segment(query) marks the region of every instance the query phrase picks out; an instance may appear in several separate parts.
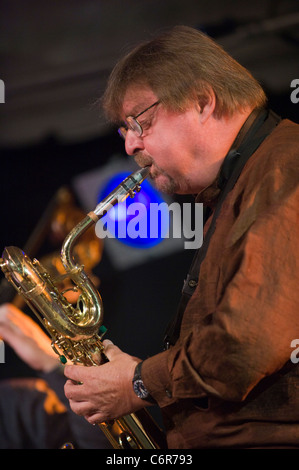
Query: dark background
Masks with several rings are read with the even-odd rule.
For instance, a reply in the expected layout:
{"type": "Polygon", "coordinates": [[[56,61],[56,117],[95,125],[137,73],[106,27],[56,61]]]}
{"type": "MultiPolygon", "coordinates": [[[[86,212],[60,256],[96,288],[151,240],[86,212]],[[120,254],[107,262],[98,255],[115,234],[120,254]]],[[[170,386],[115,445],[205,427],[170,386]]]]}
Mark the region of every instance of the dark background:
{"type": "MultiPolygon", "coordinates": [[[[126,164],[127,159],[122,142],[112,128],[105,122],[97,101],[103,92],[108,74],[118,58],[131,46],[154,35],[166,27],[177,24],[185,24],[202,29],[216,39],[260,81],[268,94],[270,106],[280,115],[299,123],[299,105],[291,102],[291,81],[299,76],[299,6],[297,0],[271,1],[171,1],[95,1],[87,0],[62,2],[57,0],[41,1],[3,0],[0,6],[0,77],[5,83],[5,103],[0,105],[0,224],[0,250],[9,245],[24,246],[56,191],[63,185],[72,186],[75,177],[93,169],[105,168],[115,154],[126,164]]],[[[100,289],[105,309],[105,323],[109,330],[109,337],[128,352],[144,358],[160,350],[165,327],[175,311],[183,281],[193,254],[190,250],[181,250],[147,259],[125,270],[117,269],[111,262],[104,248],[103,260],[95,270],[101,281],[100,289]]],[[[6,363],[0,365],[0,377],[31,374],[6,346],[6,363]]]]}

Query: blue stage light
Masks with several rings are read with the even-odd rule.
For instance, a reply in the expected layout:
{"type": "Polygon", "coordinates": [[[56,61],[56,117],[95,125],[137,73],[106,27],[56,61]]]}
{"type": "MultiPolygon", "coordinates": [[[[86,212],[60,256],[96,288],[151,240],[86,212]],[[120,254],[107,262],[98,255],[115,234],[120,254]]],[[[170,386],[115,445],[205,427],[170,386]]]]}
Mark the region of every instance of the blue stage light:
{"type": "MultiPolygon", "coordinates": [[[[104,227],[108,229],[112,236],[116,238],[122,243],[135,248],[144,249],[150,248],[160,243],[165,237],[169,229],[169,215],[168,206],[159,192],[146,180],[141,184],[141,190],[137,192],[134,198],[129,197],[124,201],[116,206],[107,213],[102,220],[104,223],[104,227]],[[162,205],[164,211],[156,209],[162,205]]],[[[101,201],[123,181],[130,173],[128,172],[122,172],[111,177],[98,194],[98,203],[101,201]]]]}

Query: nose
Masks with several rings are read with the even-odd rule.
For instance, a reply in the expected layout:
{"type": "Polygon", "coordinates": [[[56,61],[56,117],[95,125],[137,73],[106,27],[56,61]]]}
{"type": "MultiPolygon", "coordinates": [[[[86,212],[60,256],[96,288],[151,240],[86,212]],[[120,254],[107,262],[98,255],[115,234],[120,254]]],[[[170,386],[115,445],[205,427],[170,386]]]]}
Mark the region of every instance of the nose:
{"type": "Polygon", "coordinates": [[[134,155],[140,151],[144,150],[144,145],[142,137],[138,136],[135,132],[130,129],[129,128],[126,135],[125,144],[125,148],[128,155],[134,155]]]}

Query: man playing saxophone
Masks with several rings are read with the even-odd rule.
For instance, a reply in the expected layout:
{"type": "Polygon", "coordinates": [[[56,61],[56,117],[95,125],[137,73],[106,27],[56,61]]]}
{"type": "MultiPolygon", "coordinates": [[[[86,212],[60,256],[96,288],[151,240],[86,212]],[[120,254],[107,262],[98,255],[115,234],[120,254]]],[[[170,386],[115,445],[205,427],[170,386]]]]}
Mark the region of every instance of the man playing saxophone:
{"type": "Polygon", "coordinates": [[[298,125],[278,117],[267,108],[264,91],[251,74],[202,33],[188,27],[177,27],[160,36],[137,47],[117,64],[110,77],[102,103],[111,121],[122,123],[119,131],[125,142],[126,151],[142,167],[149,167],[150,175],[158,189],[167,193],[197,194],[196,201],[204,203],[208,210],[203,245],[197,252],[185,282],[178,311],[166,334],[164,349],[157,355],[143,359],[130,356],[108,340],[104,341],[105,353],[109,361],[97,367],[65,365],[65,393],[73,411],[93,424],[114,419],[155,403],[161,408],[169,448],[299,448],[299,397],[297,392],[299,381],[297,364],[291,361],[291,343],[299,333],[299,302],[297,294],[299,271],[297,252],[299,236],[298,212],[299,192],[298,125]]]}

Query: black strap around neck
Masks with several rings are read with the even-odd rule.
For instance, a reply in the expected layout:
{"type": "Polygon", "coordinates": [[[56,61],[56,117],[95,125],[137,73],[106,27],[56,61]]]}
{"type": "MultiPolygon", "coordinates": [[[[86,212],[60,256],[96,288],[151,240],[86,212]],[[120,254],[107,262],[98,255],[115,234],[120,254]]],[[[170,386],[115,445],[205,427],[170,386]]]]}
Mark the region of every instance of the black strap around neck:
{"type": "Polygon", "coordinates": [[[181,298],[175,318],[168,327],[164,339],[164,346],[166,350],[178,340],[182,318],[186,307],[197,286],[200,268],[201,264],[205,257],[207,252],[210,240],[214,232],[217,218],[220,212],[223,203],[228,193],[232,190],[249,158],[257,149],[264,140],[282,119],[270,110],[260,109],[252,112],[242,127],[224,161],[218,179],[218,185],[221,190],[213,215],[212,220],[201,247],[196,252],[191,265],[190,269],[183,286],[181,298]]]}

